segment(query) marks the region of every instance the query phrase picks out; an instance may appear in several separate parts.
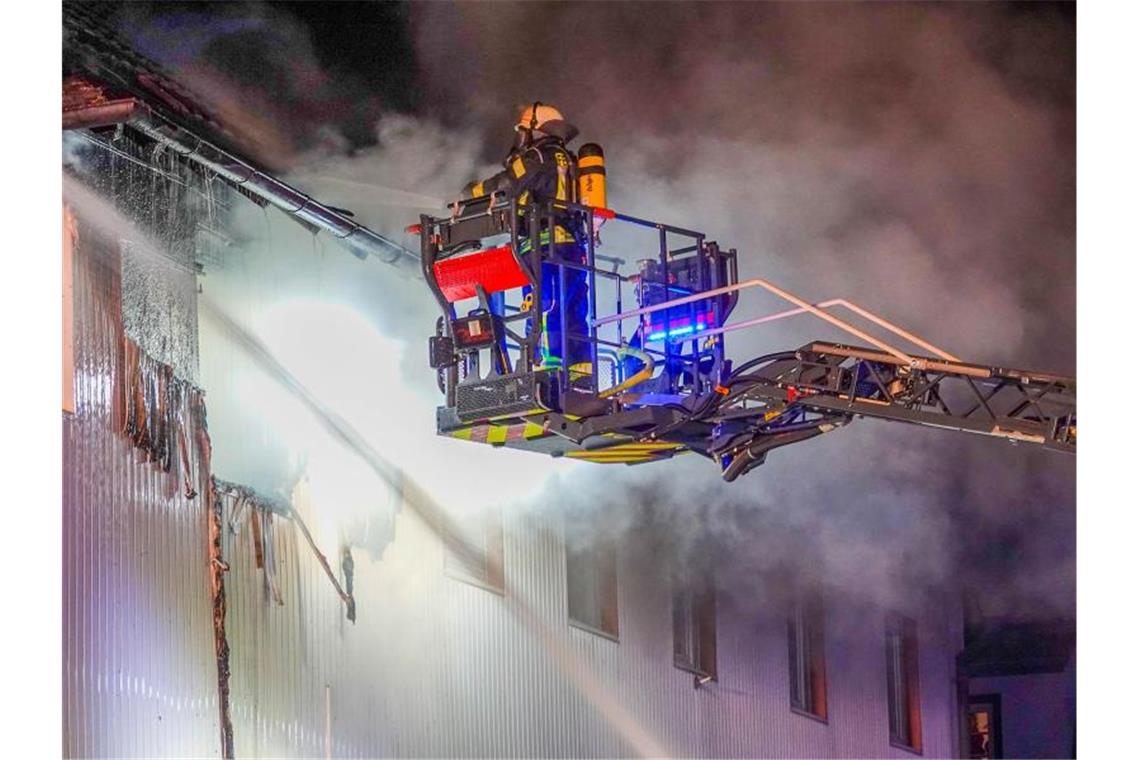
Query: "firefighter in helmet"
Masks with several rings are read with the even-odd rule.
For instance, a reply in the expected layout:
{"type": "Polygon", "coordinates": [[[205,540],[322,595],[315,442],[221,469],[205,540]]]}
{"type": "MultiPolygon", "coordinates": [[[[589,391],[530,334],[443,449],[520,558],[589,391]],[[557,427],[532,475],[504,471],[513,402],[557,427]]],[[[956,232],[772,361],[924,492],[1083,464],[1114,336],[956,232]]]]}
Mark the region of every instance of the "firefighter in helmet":
{"type": "MultiPolygon", "coordinates": [[[[514,142],[504,162],[504,170],[485,180],[469,184],[462,195],[467,198],[496,194],[517,198],[519,210],[519,255],[530,253],[531,242],[521,213],[529,203],[575,200],[574,157],[566,145],[578,135],[578,129],[567,122],[559,110],[540,101],[521,110],[516,124],[514,142]]],[[[558,301],[559,281],[557,261],[582,265],[586,263],[584,232],[569,213],[555,210],[553,232],[545,216],[541,219],[540,246],[543,257],[542,271],[541,338],[535,363],[545,369],[568,367],[575,373],[589,372],[591,353],[589,341],[573,335],[587,336],[588,292],[586,272],[576,269],[565,269],[566,326],[561,323],[561,306],[558,301]],[[563,328],[568,328],[567,357],[561,357],[563,328]]],[[[530,297],[528,287],[524,292],[524,300],[530,297]]]]}

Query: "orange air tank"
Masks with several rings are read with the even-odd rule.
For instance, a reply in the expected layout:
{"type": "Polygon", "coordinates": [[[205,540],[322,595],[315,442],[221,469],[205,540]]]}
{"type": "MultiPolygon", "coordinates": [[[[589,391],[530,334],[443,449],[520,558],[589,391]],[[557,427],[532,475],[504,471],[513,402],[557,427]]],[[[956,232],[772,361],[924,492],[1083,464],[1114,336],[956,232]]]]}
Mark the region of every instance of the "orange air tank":
{"type": "Polygon", "coordinates": [[[578,189],[579,203],[593,207],[606,208],[606,175],[604,153],[601,147],[595,143],[588,143],[581,146],[578,152],[578,189]]]}

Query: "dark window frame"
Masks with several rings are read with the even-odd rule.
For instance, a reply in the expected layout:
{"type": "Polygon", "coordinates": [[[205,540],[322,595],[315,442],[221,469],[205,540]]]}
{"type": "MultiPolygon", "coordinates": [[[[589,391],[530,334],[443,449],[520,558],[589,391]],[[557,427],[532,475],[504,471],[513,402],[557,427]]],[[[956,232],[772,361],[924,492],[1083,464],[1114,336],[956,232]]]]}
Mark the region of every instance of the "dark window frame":
{"type": "Polygon", "coordinates": [[[826,657],[826,619],[823,595],[819,588],[798,593],[791,603],[787,622],[788,630],[789,698],[791,712],[828,724],[829,720],[826,657]]]}
{"type": "Polygon", "coordinates": [[[920,669],[917,630],[917,623],[911,618],[896,614],[888,616],[885,633],[888,723],[890,745],[917,754],[922,755],[922,723],[920,669]]]}
{"type": "Polygon", "coordinates": [[[673,656],[674,667],[693,674],[700,683],[718,680],[717,655],[717,610],[715,584],[707,578],[696,581],[688,581],[674,576],[672,592],[673,656]]]}
{"type": "Polygon", "coordinates": [[[990,731],[993,749],[990,756],[996,760],[1005,757],[1004,753],[1002,735],[1001,693],[986,693],[984,694],[972,694],[968,696],[967,714],[974,705],[984,705],[989,708],[990,718],[990,731]]]}
{"type": "Polygon", "coordinates": [[[564,541],[568,625],[615,642],[620,642],[617,554],[617,547],[609,539],[597,539],[584,548],[575,548],[570,541],[564,541]],[[593,587],[587,596],[595,604],[591,610],[575,609],[575,602],[582,599],[575,592],[575,583],[591,583],[593,587]],[[579,578],[579,573],[586,573],[585,581],[579,578]]]}

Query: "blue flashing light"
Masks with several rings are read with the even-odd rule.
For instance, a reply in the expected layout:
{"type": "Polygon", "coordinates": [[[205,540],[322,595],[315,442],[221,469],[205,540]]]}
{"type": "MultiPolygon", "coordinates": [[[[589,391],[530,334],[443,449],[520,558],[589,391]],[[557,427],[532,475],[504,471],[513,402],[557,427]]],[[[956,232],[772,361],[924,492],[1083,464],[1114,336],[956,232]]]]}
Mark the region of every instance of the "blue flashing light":
{"type": "Polygon", "coordinates": [[[684,325],[668,331],[668,334],[664,330],[651,333],[646,340],[653,341],[660,340],[666,337],[666,334],[670,337],[676,337],[689,334],[695,331],[705,329],[705,324],[699,321],[695,328],[692,324],[684,325]]]}

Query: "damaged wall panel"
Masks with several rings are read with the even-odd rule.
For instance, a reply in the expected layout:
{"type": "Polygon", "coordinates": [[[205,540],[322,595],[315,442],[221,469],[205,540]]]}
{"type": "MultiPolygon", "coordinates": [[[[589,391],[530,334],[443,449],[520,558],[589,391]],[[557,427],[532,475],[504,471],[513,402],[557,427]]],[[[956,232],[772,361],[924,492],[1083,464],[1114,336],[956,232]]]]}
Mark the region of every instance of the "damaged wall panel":
{"type": "Polygon", "coordinates": [[[196,278],[192,275],[193,260],[178,262],[138,241],[124,241],[121,247],[123,294],[122,312],[124,333],[141,346],[147,354],[171,366],[178,377],[193,382],[197,382],[198,352],[196,293],[196,278]]]}
{"type": "Polygon", "coordinates": [[[71,757],[188,755],[206,757],[220,756],[217,682],[207,576],[204,513],[197,499],[188,499],[177,460],[168,471],[152,462],[123,434],[116,399],[124,387],[119,240],[102,236],[78,212],[74,256],[75,414],[63,417],[63,685],[64,755],[71,757]]]}
{"type": "Polygon", "coordinates": [[[232,655],[232,683],[236,754],[243,757],[325,757],[324,664],[337,648],[318,635],[321,617],[334,626],[344,619],[340,601],[326,579],[312,572],[310,553],[290,520],[282,515],[247,505],[243,508],[239,499],[225,498],[226,527],[223,538],[229,564],[230,621],[228,626],[232,655]]]}

